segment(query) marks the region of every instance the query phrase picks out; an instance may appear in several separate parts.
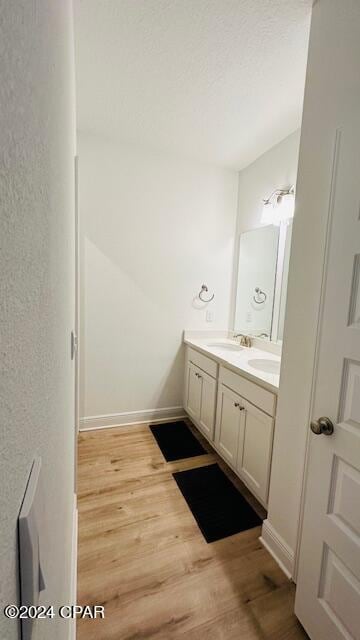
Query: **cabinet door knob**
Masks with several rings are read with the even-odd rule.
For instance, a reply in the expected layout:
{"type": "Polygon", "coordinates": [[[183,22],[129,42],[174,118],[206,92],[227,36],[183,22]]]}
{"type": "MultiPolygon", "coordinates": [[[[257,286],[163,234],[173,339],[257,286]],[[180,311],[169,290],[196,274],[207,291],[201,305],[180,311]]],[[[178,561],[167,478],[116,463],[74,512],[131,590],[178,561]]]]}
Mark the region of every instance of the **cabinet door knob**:
{"type": "Polygon", "coordinates": [[[240,411],[242,411],[246,408],[243,406],[241,406],[239,402],[234,402],[234,405],[237,409],[238,407],[240,411]]]}

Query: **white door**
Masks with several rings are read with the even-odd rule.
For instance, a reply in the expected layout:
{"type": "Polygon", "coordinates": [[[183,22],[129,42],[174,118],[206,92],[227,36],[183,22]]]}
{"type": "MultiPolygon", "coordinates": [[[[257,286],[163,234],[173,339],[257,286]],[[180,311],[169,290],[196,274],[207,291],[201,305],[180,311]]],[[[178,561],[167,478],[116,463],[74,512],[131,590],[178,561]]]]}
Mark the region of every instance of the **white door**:
{"type": "Polygon", "coordinates": [[[216,396],[216,380],[204,372],[199,373],[202,384],[199,426],[208,439],[213,441],[214,433],[215,418],[216,396]]]}
{"type": "Polygon", "coordinates": [[[326,276],[324,282],[323,299],[311,428],[319,435],[311,431],[304,515],[295,610],[298,617],[313,640],[360,640],[360,221],[359,216],[360,194],[360,114],[354,126],[348,125],[337,132],[337,160],[334,172],[330,228],[329,233],[326,276]],[[331,428],[334,424],[333,435],[325,435],[331,428]]]}
{"type": "Polygon", "coordinates": [[[236,394],[223,385],[219,386],[217,413],[216,436],[216,443],[224,458],[227,461],[235,468],[236,466],[240,429],[244,418],[244,403],[241,397],[236,394]]]}
{"type": "Polygon", "coordinates": [[[75,432],[76,442],[77,442],[80,420],[80,404],[79,400],[80,396],[80,382],[79,359],[79,345],[80,323],[80,235],[79,212],[78,189],[78,179],[79,175],[78,166],[78,156],[75,156],[75,232],[75,315],[74,336],[75,342],[74,346],[75,381],[75,432]]]}
{"type": "Polygon", "coordinates": [[[237,469],[244,481],[255,494],[259,497],[263,504],[267,504],[271,457],[272,449],[272,439],[274,420],[269,416],[248,402],[244,402],[244,420],[242,421],[238,448],[237,469]]]}
{"type": "Polygon", "coordinates": [[[187,382],[187,394],[186,407],[189,414],[191,416],[196,420],[199,420],[200,415],[201,399],[201,392],[202,384],[200,374],[198,368],[190,362],[188,363],[187,382]]]}

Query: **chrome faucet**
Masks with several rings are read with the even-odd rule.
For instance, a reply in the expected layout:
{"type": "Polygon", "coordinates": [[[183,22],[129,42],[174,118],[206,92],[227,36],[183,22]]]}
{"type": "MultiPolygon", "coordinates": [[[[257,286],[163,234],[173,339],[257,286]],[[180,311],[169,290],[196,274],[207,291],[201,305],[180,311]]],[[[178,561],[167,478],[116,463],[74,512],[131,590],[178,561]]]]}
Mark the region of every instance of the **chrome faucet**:
{"type": "Polygon", "coordinates": [[[251,337],[240,333],[241,334],[236,334],[232,337],[234,337],[234,339],[240,338],[240,345],[243,346],[250,348],[252,347],[252,341],[251,337]]]}

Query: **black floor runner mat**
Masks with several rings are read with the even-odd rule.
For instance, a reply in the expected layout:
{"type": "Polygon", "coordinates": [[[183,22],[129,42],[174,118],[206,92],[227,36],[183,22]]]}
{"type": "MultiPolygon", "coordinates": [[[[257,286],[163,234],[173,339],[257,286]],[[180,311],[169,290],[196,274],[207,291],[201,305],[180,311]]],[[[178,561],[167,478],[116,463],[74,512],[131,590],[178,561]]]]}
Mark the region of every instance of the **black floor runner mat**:
{"type": "Polygon", "coordinates": [[[173,476],[207,542],[213,542],[217,540],[260,525],[262,521],[253,509],[223,472],[217,464],[211,465],[180,472],[175,472],[173,476]]]}
{"type": "Polygon", "coordinates": [[[155,425],[151,425],[150,428],[167,462],[168,461],[173,461],[205,454],[207,453],[200,443],[183,420],[177,422],[155,425]]]}

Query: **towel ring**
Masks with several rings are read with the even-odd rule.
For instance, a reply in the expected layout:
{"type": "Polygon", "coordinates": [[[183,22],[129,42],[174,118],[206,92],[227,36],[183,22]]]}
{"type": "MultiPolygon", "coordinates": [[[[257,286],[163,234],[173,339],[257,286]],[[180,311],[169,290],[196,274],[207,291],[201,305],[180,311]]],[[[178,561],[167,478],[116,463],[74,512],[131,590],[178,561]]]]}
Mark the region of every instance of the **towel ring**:
{"type": "Polygon", "coordinates": [[[204,283],[201,287],[201,290],[198,295],[199,299],[203,302],[207,303],[213,300],[215,296],[214,297],[214,293],[209,299],[204,299],[203,297],[203,293],[206,292],[208,292],[208,288],[204,283]]]}
{"type": "Polygon", "coordinates": [[[258,299],[254,296],[253,295],[253,299],[256,304],[260,304],[264,303],[267,299],[267,294],[258,287],[255,288],[255,293],[257,294],[257,298],[258,297],[262,296],[262,299],[258,299]]]}

